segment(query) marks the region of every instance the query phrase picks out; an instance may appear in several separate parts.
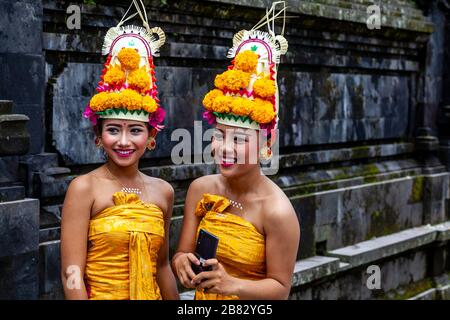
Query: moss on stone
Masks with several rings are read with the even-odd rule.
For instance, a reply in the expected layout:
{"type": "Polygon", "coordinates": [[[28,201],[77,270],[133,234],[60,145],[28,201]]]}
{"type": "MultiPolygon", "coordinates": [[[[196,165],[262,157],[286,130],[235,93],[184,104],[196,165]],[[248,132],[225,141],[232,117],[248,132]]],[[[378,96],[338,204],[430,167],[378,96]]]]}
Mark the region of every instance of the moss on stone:
{"type": "Polygon", "coordinates": [[[375,230],[370,230],[367,234],[365,240],[368,240],[392,234],[399,231],[397,227],[389,225],[385,225],[383,222],[381,213],[377,211],[377,214],[381,215],[380,216],[376,216],[373,220],[377,221],[374,226],[375,230]]]}
{"type": "Polygon", "coordinates": [[[381,212],[377,210],[373,212],[372,213],[372,217],[376,218],[377,219],[381,216],[381,212]]]}
{"type": "Polygon", "coordinates": [[[365,158],[369,157],[370,148],[367,146],[359,146],[351,149],[352,151],[352,159],[359,158],[365,158]]]}
{"type": "Polygon", "coordinates": [[[417,176],[414,180],[410,197],[410,202],[414,203],[419,202],[423,200],[424,181],[424,177],[422,176],[418,177],[417,176]]]}
{"type": "MultiPolygon", "coordinates": [[[[415,283],[413,283],[395,290],[393,299],[396,300],[403,300],[408,299],[428,290],[434,287],[434,285],[433,281],[427,278],[422,280],[415,283]]],[[[389,300],[389,292],[386,296],[389,300]]]]}

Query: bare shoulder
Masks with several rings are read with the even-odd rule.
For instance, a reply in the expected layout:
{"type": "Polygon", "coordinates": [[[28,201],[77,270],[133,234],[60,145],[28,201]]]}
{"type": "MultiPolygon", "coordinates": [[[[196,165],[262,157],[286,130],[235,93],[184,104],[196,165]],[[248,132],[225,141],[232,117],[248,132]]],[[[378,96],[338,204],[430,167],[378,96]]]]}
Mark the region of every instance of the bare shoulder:
{"type": "Polygon", "coordinates": [[[89,174],[84,174],[86,175],[81,175],[72,180],[67,190],[64,201],[63,210],[63,218],[72,216],[78,218],[82,216],[86,217],[86,219],[89,219],[92,207],[94,203],[94,197],[93,192],[94,188],[93,183],[94,183],[93,176],[89,174]],[[82,214],[80,215],[80,211],[86,215],[82,214]]]}
{"type": "Polygon", "coordinates": [[[91,192],[93,188],[93,183],[94,183],[92,174],[88,173],[83,175],[78,176],[71,181],[68,188],[67,193],[72,195],[76,195],[85,196],[91,194],[91,192]]]}
{"type": "Polygon", "coordinates": [[[267,203],[265,207],[270,209],[265,212],[266,218],[268,223],[272,225],[279,225],[280,222],[289,222],[291,223],[298,222],[297,214],[292,204],[289,199],[279,186],[269,179],[269,186],[271,190],[271,195],[266,199],[267,203]]]}
{"type": "Polygon", "coordinates": [[[174,193],[174,189],[170,183],[162,179],[145,175],[145,182],[147,186],[148,186],[154,190],[159,190],[166,196],[168,196],[173,197],[174,193]]]}
{"type": "Polygon", "coordinates": [[[191,193],[200,194],[209,193],[213,193],[217,191],[220,177],[220,174],[214,174],[212,175],[207,175],[200,177],[196,179],[190,184],[188,192],[191,193]]]}

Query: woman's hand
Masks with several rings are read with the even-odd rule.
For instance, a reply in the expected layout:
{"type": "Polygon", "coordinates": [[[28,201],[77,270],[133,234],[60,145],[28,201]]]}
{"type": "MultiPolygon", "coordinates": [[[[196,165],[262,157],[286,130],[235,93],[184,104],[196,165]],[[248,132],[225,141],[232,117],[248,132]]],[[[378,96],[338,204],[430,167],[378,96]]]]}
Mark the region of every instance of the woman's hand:
{"type": "Polygon", "coordinates": [[[192,269],[191,263],[197,264],[195,265],[200,265],[200,261],[196,258],[194,254],[190,253],[182,253],[180,252],[174,256],[173,261],[173,266],[180,282],[184,287],[193,289],[196,286],[192,283],[192,279],[196,276],[192,269]]]}
{"type": "Polygon", "coordinates": [[[196,286],[197,289],[204,289],[209,293],[215,293],[223,295],[238,295],[238,279],[231,276],[227,273],[223,266],[219,263],[217,259],[210,259],[205,261],[204,267],[212,266],[212,271],[206,271],[202,272],[197,275],[192,279],[192,283],[196,286]]]}

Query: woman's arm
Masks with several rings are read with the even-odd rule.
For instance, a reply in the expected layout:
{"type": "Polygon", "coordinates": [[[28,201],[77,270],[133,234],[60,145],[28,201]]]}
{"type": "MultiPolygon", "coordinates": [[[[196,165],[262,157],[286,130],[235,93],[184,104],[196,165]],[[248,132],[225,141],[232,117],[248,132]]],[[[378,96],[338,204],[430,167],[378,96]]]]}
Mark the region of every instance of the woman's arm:
{"type": "Polygon", "coordinates": [[[174,275],[170,267],[169,258],[169,238],[170,226],[173,208],[174,196],[174,191],[171,185],[165,182],[164,193],[164,198],[167,199],[167,207],[166,211],[164,215],[165,229],[165,233],[164,242],[160,250],[159,250],[157,266],[157,280],[162,296],[164,300],[178,300],[179,296],[174,275]]]}
{"type": "Polygon", "coordinates": [[[87,253],[88,231],[92,204],[94,200],[91,192],[92,186],[91,177],[86,175],[78,177],[71,182],[67,191],[64,202],[62,211],[61,230],[61,275],[62,283],[66,299],[88,299],[84,281],[84,272],[87,253]]]}
{"type": "Polygon", "coordinates": [[[191,184],[187,192],[184,208],[184,214],[181,232],[179,239],[179,244],[176,252],[172,259],[172,268],[182,285],[187,288],[192,288],[196,287],[190,281],[196,276],[191,267],[191,263],[200,264],[199,260],[195,257],[193,253],[195,250],[195,239],[198,226],[201,218],[195,216],[195,211],[197,203],[202,198],[203,194],[205,180],[206,176],[195,180],[191,184]]]}
{"type": "Polygon", "coordinates": [[[299,244],[300,232],[299,224],[294,210],[290,204],[279,205],[276,212],[270,213],[265,216],[264,228],[266,236],[266,257],[267,275],[265,279],[259,280],[248,280],[240,279],[230,276],[216,259],[210,259],[205,263],[212,266],[214,270],[207,272],[202,272],[194,278],[195,283],[198,284],[197,288],[207,288],[208,292],[226,295],[235,295],[242,299],[253,299],[257,300],[268,299],[287,299],[290,291],[293,271],[294,269],[299,244]]]}

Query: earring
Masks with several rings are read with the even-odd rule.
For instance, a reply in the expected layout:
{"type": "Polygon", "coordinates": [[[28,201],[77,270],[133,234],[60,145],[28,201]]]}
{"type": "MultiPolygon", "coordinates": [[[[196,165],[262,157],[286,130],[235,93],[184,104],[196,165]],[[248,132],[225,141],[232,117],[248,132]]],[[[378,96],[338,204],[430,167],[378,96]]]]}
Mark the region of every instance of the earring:
{"type": "Polygon", "coordinates": [[[156,145],[156,141],[154,137],[150,137],[147,145],[147,149],[151,151],[155,149],[156,145]]]}
{"type": "Polygon", "coordinates": [[[99,149],[103,148],[103,145],[100,138],[96,137],[98,138],[95,138],[95,144],[98,150],[99,149]]]}
{"type": "Polygon", "coordinates": [[[269,145],[265,145],[267,146],[262,147],[260,153],[261,158],[266,161],[270,160],[271,159],[273,154],[272,153],[271,147],[269,145]]]}

